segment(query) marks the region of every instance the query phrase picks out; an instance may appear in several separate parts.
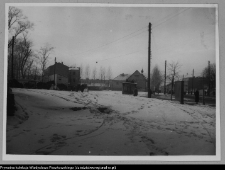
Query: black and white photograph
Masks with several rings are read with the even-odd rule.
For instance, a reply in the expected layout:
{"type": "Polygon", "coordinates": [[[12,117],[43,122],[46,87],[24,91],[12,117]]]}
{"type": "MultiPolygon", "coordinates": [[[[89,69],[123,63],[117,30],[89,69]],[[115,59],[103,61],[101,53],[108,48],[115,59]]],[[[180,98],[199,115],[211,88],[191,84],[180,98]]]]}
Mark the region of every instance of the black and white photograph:
{"type": "Polygon", "coordinates": [[[94,159],[127,160],[158,160],[167,161],[180,160],[184,161],[189,160],[216,161],[220,160],[220,116],[219,79],[218,4],[127,4],[61,3],[6,3],[5,8],[5,31],[4,76],[3,149],[3,159],[8,160],[78,160],[94,159]]]}

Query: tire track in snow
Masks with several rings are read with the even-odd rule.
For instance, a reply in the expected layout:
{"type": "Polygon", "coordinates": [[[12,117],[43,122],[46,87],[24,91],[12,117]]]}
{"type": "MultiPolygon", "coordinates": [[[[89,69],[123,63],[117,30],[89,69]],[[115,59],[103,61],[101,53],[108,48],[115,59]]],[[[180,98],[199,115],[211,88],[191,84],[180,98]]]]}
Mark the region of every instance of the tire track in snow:
{"type": "MultiPolygon", "coordinates": [[[[204,123],[210,125],[208,126],[212,126],[212,125],[203,119],[202,119],[195,114],[200,114],[202,117],[203,117],[201,113],[198,111],[197,112],[199,113],[196,113],[196,109],[195,111],[191,109],[189,110],[192,110],[192,113],[186,110],[183,107],[181,108],[178,107],[179,109],[183,111],[189,115],[195,120],[196,120],[200,123],[202,127],[207,133],[210,139],[210,142],[214,144],[215,146],[215,141],[212,136],[210,132],[209,133],[208,128],[205,127],[204,123]]],[[[196,135],[195,132],[194,134],[196,135]]]]}

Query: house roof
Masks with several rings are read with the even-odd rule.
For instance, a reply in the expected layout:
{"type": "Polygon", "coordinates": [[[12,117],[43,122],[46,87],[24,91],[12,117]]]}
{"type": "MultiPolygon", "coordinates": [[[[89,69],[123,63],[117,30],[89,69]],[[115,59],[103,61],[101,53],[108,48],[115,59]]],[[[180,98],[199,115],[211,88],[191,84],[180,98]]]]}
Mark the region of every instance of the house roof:
{"type": "Polygon", "coordinates": [[[141,75],[145,78],[144,79],[148,80],[147,79],[144,74],[140,73],[137,69],[133,74],[130,75],[131,78],[132,75],[139,74],[137,75],[141,75]]]}
{"type": "Polygon", "coordinates": [[[126,79],[130,77],[130,74],[125,74],[123,73],[121,74],[112,80],[126,81],[126,79]]]}
{"type": "Polygon", "coordinates": [[[68,69],[70,68],[62,63],[60,63],[56,62],[55,64],[50,66],[46,69],[46,73],[48,76],[53,75],[55,74],[53,73],[66,77],[68,76],[68,69]]]}

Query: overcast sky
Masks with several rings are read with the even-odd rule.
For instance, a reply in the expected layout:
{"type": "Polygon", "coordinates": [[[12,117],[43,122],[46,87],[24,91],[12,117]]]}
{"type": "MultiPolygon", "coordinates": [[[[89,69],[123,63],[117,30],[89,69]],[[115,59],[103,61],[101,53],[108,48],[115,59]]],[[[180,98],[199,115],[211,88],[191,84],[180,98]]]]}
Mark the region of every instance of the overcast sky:
{"type": "Polygon", "coordinates": [[[148,64],[148,23],[152,23],[151,45],[152,57],[151,67],[158,65],[161,71],[164,72],[164,64],[166,59],[168,63],[179,61],[182,66],[180,70],[182,75],[191,75],[194,68],[195,76],[199,76],[205,66],[207,66],[208,62],[215,63],[216,56],[215,53],[215,8],[183,7],[89,7],[66,6],[68,7],[32,6],[34,7],[17,6],[17,8],[22,9],[24,15],[28,16],[28,20],[35,24],[34,29],[28,34],[34,43],[34,48],[38,49],[47,43],[55,48],[54,53],[52,53],[49,61],[49,65],[53,64],[55,56],[58,62],[62,62],[66,65],[70,66],[75,65],[79,67],[82,63],[83,67],[90,65],[91,71],[95,66],[98,70],[101,66],[107,69],[110,66],[113,73],[113,78],[122,73],[131,74],[136,70],[141,71],[142,67],[145,74],[147,74],[148,64]]]}

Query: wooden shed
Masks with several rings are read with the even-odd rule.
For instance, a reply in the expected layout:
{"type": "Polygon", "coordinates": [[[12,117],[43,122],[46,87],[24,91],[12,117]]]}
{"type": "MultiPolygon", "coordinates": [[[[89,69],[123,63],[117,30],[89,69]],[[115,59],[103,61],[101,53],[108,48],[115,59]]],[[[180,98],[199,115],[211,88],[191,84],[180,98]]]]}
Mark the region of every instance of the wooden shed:
{"type": "Polygon", "coordinates": [[[121,83],[123,84],[122,93],[123,94],[134,94],[134,91],[137,87],[137,83],[125,82],[121,83]]]}

